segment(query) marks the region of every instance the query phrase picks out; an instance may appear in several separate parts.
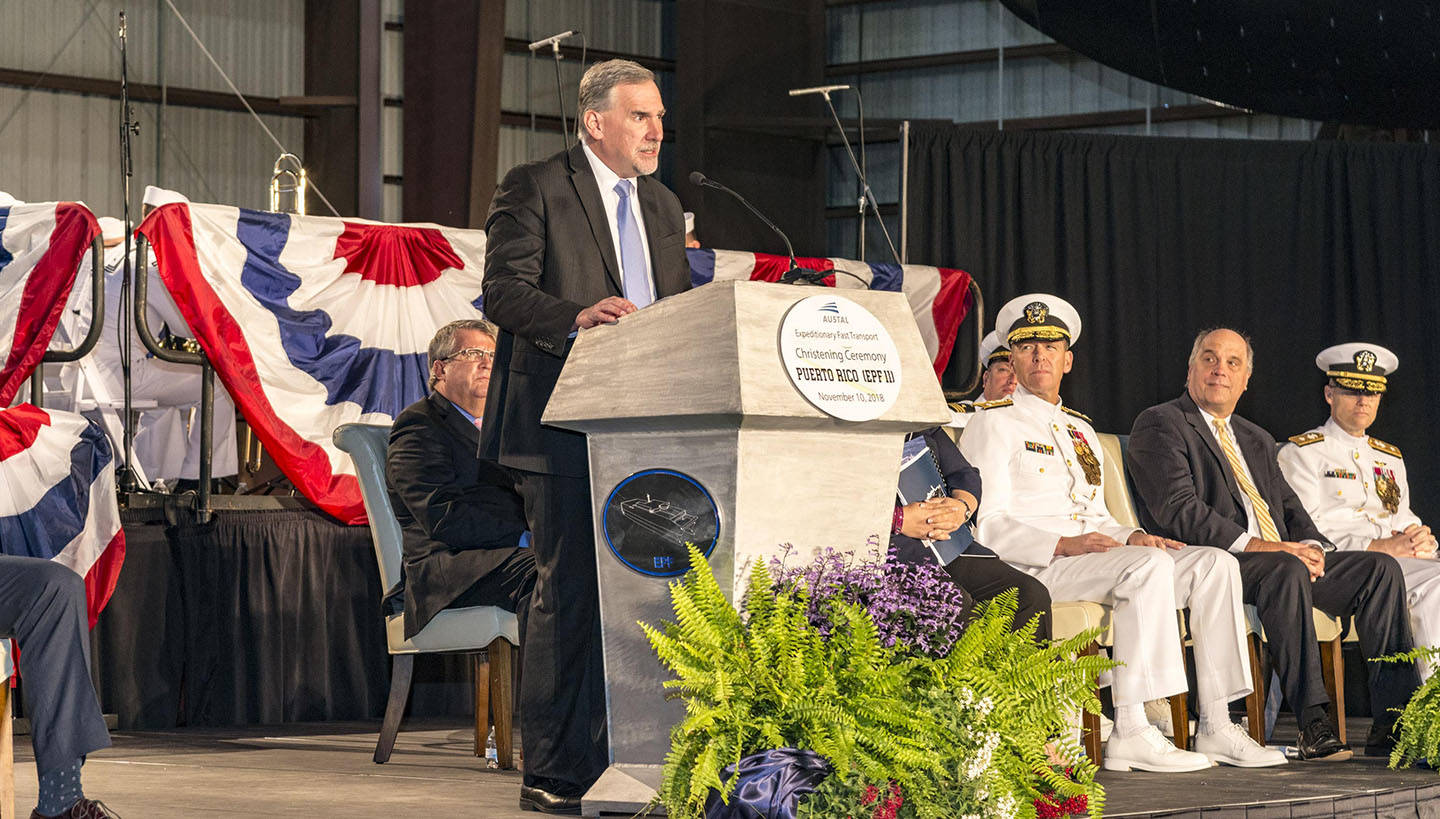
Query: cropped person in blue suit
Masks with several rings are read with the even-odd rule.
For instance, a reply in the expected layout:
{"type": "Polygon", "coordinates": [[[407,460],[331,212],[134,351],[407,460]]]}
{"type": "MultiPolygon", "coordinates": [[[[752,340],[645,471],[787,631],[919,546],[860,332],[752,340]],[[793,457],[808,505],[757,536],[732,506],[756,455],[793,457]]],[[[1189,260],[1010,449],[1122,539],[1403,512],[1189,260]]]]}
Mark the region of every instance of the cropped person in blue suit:
{"type": "Polygon", "coordinates": [[[85,798],[81,789],[80,775],[86,754],[111,745],[90,675],[89,634],[84,580],[71,569],[55,561],[33,557],[0,555],[0,637],[14,639],[19,644],[24,688],[39,781],[39,797],[30,818],[100,819],[117,816],[98,801],[85,798]]]}

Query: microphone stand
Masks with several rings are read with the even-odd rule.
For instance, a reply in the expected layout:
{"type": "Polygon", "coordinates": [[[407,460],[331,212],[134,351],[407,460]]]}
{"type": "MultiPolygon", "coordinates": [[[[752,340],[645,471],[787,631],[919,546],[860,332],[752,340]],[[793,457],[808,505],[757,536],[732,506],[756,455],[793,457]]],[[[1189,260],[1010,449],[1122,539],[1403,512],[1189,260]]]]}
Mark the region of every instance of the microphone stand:
{"type": "Polygon", "coordinates": [[[547,45],[551,47],[554,60],[555,79],[557,94],[557,104],[562,126],[562,131],[565,135],[567,149],[575,147],[572,141],[574,135],[569,132],[566,116],[560,62],[563,59],[560,44],[563,40],[573,37],[580,37],[582,41],[581,66],[583,71],[585,59],[585,41],[583,33],[577,30],[570,30],[530,43],[528,47],[532,54],[547,45]]]}
{"type": "Polygon", "coordinates": [[[566,117],[562,83],[560,63],[562,59],[560,48],[560,42],[557,38],[551,43],[554,65],[554,69],[557,93],[557,105],[562,125],[562,132],[565,136],[567,149],[574,148],[566,121],[566,117]]]}
{"type": "Polygon", "coordinates": [[[138,133],[139,125],[134,120],[128,93],[127,29],[125,11],[119,13],[118,35],[121,59],[121,108],[120,139],[123,219],[125,224],[124,251],[120,297],[117,320],[123,385],[124,439],[124,460],[117,476],[118,487],[125,493],[134,492],[136,483],[132,466],[134,435],[131,362],[132,280],[134,272],[131,263],[131,237],[133,230],[130,211],[131,181],[133,166],[131,136],[138,133]]]}
{"type": "MultiPolygon", "coordinates": [[[[869,186],[866,174],[858,161],[830,96],[830,90],[825,89],[820,91],[840,133],[847,155],[861,185],[860,209],[862,217],[867,203],[875,216],[894,260],[897,265],[901,264],[899,255],[879,210],[873,191],[869,186]]],[[[860,89],[856,88],[857,104],[861,105],[861,121],[863,129],[863,103],[859,102],[860,89]]],[[[863,246],[863,217],[861,223],[861,242],[863,246]]],[[[860,134],[863,149],[863,130],[860,134]]]]}

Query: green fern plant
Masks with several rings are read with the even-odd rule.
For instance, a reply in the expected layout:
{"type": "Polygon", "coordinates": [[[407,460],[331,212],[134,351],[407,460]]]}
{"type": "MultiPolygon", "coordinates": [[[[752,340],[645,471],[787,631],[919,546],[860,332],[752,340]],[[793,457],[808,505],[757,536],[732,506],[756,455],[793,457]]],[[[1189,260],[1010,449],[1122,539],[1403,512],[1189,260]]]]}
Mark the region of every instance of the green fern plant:
{"type": "MultiPolygon", "coordinates": [[[[1071,719],[1083,709],[1098,714],[1100,705],[1093,689],[1096,676],[1116,664],[1100,655],[1080,656],[1080,652],[1097,637],[1093,630],[1041,647],[1035,640],[1036,620],[1012,632],[1018,599],[1012,589],[984,605],[947,656],[921,664],[915,686],[929,692],[918,700],[931,711],[932,719],[954,737],[979,733],[991,747],[987,754],[994,778],[983,777],[974,755],[957,754],[950,764],[971,768],[960,777],[1000,783],[986,787],[1008,791],[1015,803],[1011,810],[997,810],[993,815],[1034,816],[1033,800],[1041,796],[1040,785],[1062,798],[1085,794],[1091,815],[1101,816],[1104,806],[1104,791],[1094,780],[1097,770],[1072,737],[1071,719]],[[1052,768],[1046,749],[1047,742],[1071,768],[1070,778],[1052,768]],[[953,708],[950,702],[977,698],[974,709],[953,708]]],[[[932,784],[938,789],[933,798],[939,800],[955,788],[953,779],[932,784]]]]}
{"type": "Polygon", "coordinates": [[[746,620],[727,602],[702,554],[691,548],[692,569],[670,589],[676,620],[660,629],[641,623],[661,662],[676,675],[664,687],[686,702],[685,718],[673,728],[659,796],[672,816],[699,817],[712,787],[729,799],[736,777],[721,782],[720,771],[756,750],[791,746],[815,751],[842,769],[855,768],[877,778],[893,771],[926,770],[939,774],[938,765],[926,757],[925,718],[908,707],[905,695],[906,675],[912,662],[883,647],[867,614],[857,606],[839,606],[834,613],[837,625],[827,641],[806,619],[807,598],[804,589],[775,592],[767,569],[757,565],[749,578],[746,620]]]}
{"type": "MultiPolygon", "coordinates": [[[[1440,759],[1440,674],[1432,674],[1416,691],[1400,713],[1397,722],[1397,740],[1389,760],[1389,768],[1409,767],[1423,760],[1434,766],[1440,759]]],[[[1425,659],[1435,666],[1440,666],[1440,647],[1418,647],[1408,652],[1377,658],[1375,662],[1414,662],[1425,659]]]]}
{"type": "Polygon", "coordinates": [[[1103,808],[1103,793],[1093,779],[1094,770],[1072,739],[1061,740],[1060,753],[1074,765],[1077,782],[1051,771],[1044,750],[1046,742],[1069,735],[1068,716],[1080,708],[1099,709],[1093,693],[1094,676],[1114,664],[1100,656],[1076,657],[1095,635],[1086,634],[1042,648],[1034,644],[1034,621],[1016,634],[1009,630],[1017,607],[1013,592],[988,604],[944,658],[913,656],[883,646],[871,617],[862,607],[836,600],[830,606],[830,635],[823,638],[807,616],[810,592],[802,586],[776,589],[765,566],[756,566],[750,575],[743,618],[727,601],[702,555],[691,549],[692,569],[670,588],[676,621],[656,626],[641,624],[661,661],[676,677],[664,683],[670,695],[685,700],[685,718],[673,728],[658,798],[673,817],[701,817],[712,788],[729,800],[737,777],[721,780],[721,771],[748,754],[772,748],[795,747],[824,755],[840,776],[859,782],[895,782],[906,795],[908,816],[943,819],[969,813],[1032,816],[1040,782],[1062,797],[1086,793],[1094,816],[1103,808]]]}

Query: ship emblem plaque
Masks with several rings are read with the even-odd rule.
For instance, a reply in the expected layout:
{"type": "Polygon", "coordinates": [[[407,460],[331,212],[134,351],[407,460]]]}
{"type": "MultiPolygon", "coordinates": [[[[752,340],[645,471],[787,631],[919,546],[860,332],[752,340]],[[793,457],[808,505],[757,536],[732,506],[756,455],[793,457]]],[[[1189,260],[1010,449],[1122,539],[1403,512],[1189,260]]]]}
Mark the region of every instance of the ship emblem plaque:
{"type": "Polygon", "coordinates": [[[647,576],[672,577],[684,574],[690,567],[687,544],[694,544],[707,559],[715,548],[720,532],[719,512],[711,494],[695,479],[678,471],[663,469],[648,469],[629,475],[611,491],[605,502],[602,525],[606,543],[615,557],[631,570],[647,576]]]}

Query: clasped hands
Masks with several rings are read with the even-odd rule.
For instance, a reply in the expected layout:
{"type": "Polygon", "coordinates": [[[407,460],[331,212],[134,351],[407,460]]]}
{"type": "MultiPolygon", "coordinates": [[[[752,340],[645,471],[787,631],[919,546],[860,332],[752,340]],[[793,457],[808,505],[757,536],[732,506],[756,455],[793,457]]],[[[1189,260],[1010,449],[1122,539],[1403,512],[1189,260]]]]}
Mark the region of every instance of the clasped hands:
{"type": "Polygon", "coordinates": [[[1390,536],[1373,540],[1369,546],[1369,550],[1382,552],[1397,557],[1409,557],[1427,559],[1436,557],[1437,541],[1430,528],[1420,524],[1411,524],[1403,530],[1393,530],[1390,536]]]}
{"type": "Polygon", "coordinates": [[[900,534],[917,539],[936,540],[948,540],[951,533],[965,523],[971,511],[964,502],[952,497],[937,497],[912,503],[903,507],[903,521],[900,534]]]}

